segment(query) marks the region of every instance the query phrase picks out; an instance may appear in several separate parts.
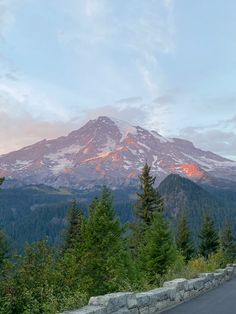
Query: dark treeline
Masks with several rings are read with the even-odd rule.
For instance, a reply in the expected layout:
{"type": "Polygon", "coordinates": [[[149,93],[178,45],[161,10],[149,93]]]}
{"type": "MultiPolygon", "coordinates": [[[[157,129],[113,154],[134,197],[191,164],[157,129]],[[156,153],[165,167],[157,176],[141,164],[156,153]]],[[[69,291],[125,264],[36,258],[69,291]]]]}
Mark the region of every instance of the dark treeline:
{"type": "Polygon", "coordinates": [[[131,224],[122,225],[116,215],[111,193],[105,186],[102,190],[100,196],[94,198],[90,205],[88,215],[84,215],[82,210],[75,201],[71,204],[68,214],[68,226],[63,235],[64,240],[59,247],[52,247],[45,241],[40,241],[25,247],[24,254],[18,255],[11,252],[3,232],[0,232],[0,313],[11,314],[57,313],[63,310],[77,308],[85,304],[91,296],[117,291],[138,290],[144,290],[159,286],[165,280],[180,276],[187,277],[195,276],[200,271],[208,271],[225,265],[234,261],[236,249],[233,235],[230,224],[226,221],[223,229],[218,233],[215,228],[211,215],[206,211],[199,234],[199,244],[196,248],[188,222],[188,215],[183,210],[179,217],[175,233],[171,228],[166,218],[163,199],[154,185],[156,179],[151,174],[151,168],[145,163],[140,179],[140,188],[137,194],[137,201],[135,209],[135,219],[131,224]]]}
{"type": "MultiPolygon", "coordinates": [[[[88,208],[94,197],[99,196],[101,188],[96,187],[91,190],[77,190],[62,188],[55,189],[45,185],[26,186],[6,188],[7,182],[4,183],[0,196],[0,227],[3,227],[11,247],[21,253],[23,253],[25,242],[30,243],[36,242],[47,237],[49,244],[54,245],[58,245],[61,240],[61,235],[67,226],[67,220],[68,204],[74,200],[78,200],[80,208],[87,215],[88,208]]],[[[113,202],[117,214],[123,223],[132,220],[132,207],[135,201],[131,199],[130,195],[135,195],[136,188],[132,187],[117,190],[113,192],[113,202]]]]}
{"type": "MultiPolygon", "coordinates": [[[[14,187],[8,188],[8,180],[4,184],[0,194],[0,226],[4,229],[10,245],[12,249],[16,250],[23,254],[25,243],[33,243],[46,238],[51,245],[58,245],[62,239],[60,238],[63,231],[67,226],[67,220],[68,204],[73,200],[77,200],[79,206],[87,216],[89,205],[95,197],[100,195],[101,187],[95,187],[91,190],[74,190],[70,188],[54,188],[42,185],[14,187]]],[[[230,191],[230,195],[226,189],[227,200],[218,201],[218,194],[223,196],[223,191],[216,190],[209,192],[203,187],[185,178],[172,174],[163,180],[158,187],[158,189],[165,201],[165,215],[168,219],[172,228],[176,228],[176,225],[183,208],[187,214],[188,224],[194,244],[198,247],[199,241],[198,233],[201,227],[204,214],[206,210],[214,221],[216,229],[219,230],[223,228],[225,217],[231,222],[234,235],[236,235],[236,203],[233,198],[231,202],[230,200],[232,195],[236,195],[236,189],[230,191]]],[[[122,223],[128,223],[133,221],[134,215],[134,208],[136,201],[137,186],[128,185],[120,187],[112,191],[113,201],[113,205],[116,213],[122,223]]]]}

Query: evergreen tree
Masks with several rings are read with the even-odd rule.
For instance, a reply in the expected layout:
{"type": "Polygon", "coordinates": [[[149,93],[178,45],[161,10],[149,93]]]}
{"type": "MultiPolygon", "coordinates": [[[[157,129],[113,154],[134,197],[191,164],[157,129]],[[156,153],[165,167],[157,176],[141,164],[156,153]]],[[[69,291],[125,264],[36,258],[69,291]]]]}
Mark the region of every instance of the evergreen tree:
{"type": "Polygon", "coordinates": [[[0,269],[2,265],[4,260],[7,256],[8,251],[9,247],[8,249],[8,244],[4,233],[1,229],[0,232],[0,269]]]}
{"type": "Polygon", "coordinates": [[[230,223],[227,220],[221,233],[220,234],[219,242],[220,246],[220,250],[223,252],[225,260],[229,263],[231,263],[235,260],[236,252],[236,245],[232,230],[230,223]]]}
{"type": "Polygon", "coordinates": [[[0,185],[2,185],[5,179],[4,177],[0,177],[0,185]]]}
{"type": "MultiPolygon", "coordinates": [[[[0,266],[1,268],[4,259],[5,259],[8,252],[8,246],[6,238],[4,233],[3,230],[0,229],[0,266]]],[[[0,184],[1,186],[3,182],[4,182],[5,178],[0,178],[0,184]]]]}
{"type": "Polygon", "coordinates": [[[118,291],[126,286],[131,274],[131,262],[124,239],[122,237],[122,229],[119,220],[116,218],[112,203],[112,198],[110,193],[107,188],[104,188],[100,198],[95,200],[92,204],[92,209],[85,228],[85,238],[80,268],[80,281],[82,290],[86,292],[89,296],[107,293],[107,292],[118,291]]]}
{"type": "Polygon", "coordinates": [[[153,214],[153,218],[150,226],[146,227],[144,235],[144,241],[140,244],[139,249],[139,265],[141,271],[147,279],[149,283],[158,283],[159,277],[166,273],[171,264],[174,262],[176,255],[176,250],[173,241],[172,234],[167,222],[164,217],[162,213],[157,212],[153,214]]]}
{"type": "Polygon", "coordinates": [[[84,217],[82,211],[78,207],[76,201],[73,201],[69,210],[68,219],[69,226],[68,227],[66,234],[64,249],[64,250],[73,249],[82,242],[82,230],[84,222],[84,217]]]}
{"type": "Polygon", "coordinates": [[[141,191],[137,193],[138,198],[136,206],[136,213],[138,217],[141,221],[143,223],[146,225],[150,225],[153,213],[156,211],[162,212],[163,210],[164,205],[163,200],[159,193],[154,187],[155,180],[156,178],[150,175],[151,168],[146,162],[144,166],[144,167],[140,176],[139,175],[140,185],[140,189],[141,191]]]}
{"type": "Polygon", "coordinates": [[[137,194],[136,213],[136,221],[130,225],[132,231],[132,235],[130,238],[130,246],[133,256],[137,259],[138,249],[143,240],[145,229],[146,227],[151,225],[152,219],[153,214],[157,212],[163,213],[164,209],[164,203],[163,199],[158,191],[154,186],[155,180],[156,178],[150,175],[151,168],[146,162],[139,177],[140,183],[140,190],[137,194]]]}
{"type": "Polygon", "coordinates": [[[176,241],[177,247],[180,251],[183,256],[184,256],[185,260],[185,261],[189,261],[193,255],[194,251],[193,243],[192,243],[190,235],[190,231],[188,225],[187,218],[184,212],[180,217],[177,227],[176,241]]]}
{"type": "Polygon", "coordinates": [[[204,218],[203,226],[199,235],[200,241],[200,245],[199,250],[200,254],[206,258],[212,253],[216,252],[218,247],[218,236],[214,226],[214,223],[210,216],[207,213],[204,218]]]}

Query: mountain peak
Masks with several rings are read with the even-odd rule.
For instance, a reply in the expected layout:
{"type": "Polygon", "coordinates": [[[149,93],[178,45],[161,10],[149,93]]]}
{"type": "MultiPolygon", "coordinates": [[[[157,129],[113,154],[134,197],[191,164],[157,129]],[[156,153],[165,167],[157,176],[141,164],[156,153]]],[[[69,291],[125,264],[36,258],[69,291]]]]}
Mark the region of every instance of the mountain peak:
{"type": "Polygon", "coordinates": [[[146,161],[151,166],[158,183],[170,173],[177,173],[196,181],[203,180],[209,175],[235,180],[236,164],[210,152],[203,151],[197,148],[186,140],[165,138],[155,131],[150,131],[139,126],[134,126],[117,118],[106,116],[100,116],[95,119],[89,121],[79,129],[72,132],[67,136],[63,136],[53,140],[40,142],[18,151],[0,156],[0,174],[31,184],[37,184],[41,183],[56,186],[90,187],[99,184],[105,184],[115,186],[136,181],[146,161]]]}
{"type": "Polygon", "coordinates": [[[93,121],[97,121],[99,123],[110,124],[114,124],[120,129],[127,129],[136,130],[137,127],[132,125],[129,123],[125,121],[114,117],[108,116],[99,116],[98,118],[93,121]]]}
{"type": "Polygon", "coordinates": [[[127,122],[124,121],[113,117],[107,116],[100,116],[95,119],[91,120],[83,127],[88,128],[90,128],[92,124],[96,129],[97,130],[101,130],[106,135],[106,131],[111,131],[107,133],[108,134],[112,132],[114,133],[119,132],[120,136],[120,140],[121,142],[125,139],[128,134],[136,135],[137,133],[137,127],[133,126],[127,122]]]}

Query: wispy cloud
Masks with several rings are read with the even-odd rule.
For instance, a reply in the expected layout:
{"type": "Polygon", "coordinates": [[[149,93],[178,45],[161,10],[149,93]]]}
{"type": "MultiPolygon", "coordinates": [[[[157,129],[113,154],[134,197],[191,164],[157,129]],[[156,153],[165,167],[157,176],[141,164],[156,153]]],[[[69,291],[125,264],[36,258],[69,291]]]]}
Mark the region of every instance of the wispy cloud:
{"type": "Polygon", "coordinates": [[[148,68],[142,65],[141,67],[140,65],[140,72],[142,79],[145,84],[145,85],[151,96],[158,95],[160,92],[159,87],[157,82],[154,78],[152,74],[148,68]]]}
{"type": "Polygon", "coordinates": [[[235,115],[228,119],[223,119],[213,124],[204,125],[200,126],[191,126],[183,128],[179,131],[179,136],[190,140],[194,142],[196,146],[206,150],[209,150],[232,159],[236,160],[236,117],[235,115]]]}
{"type": "Polygon", "coordinates": [[[155,103],[143,99],[139,99],[139,97],[133,97],[131,98],[122,100],[119,102],[114,103],[110,105],[100,106],[96,108],[92,108],[87,110],[83,112],[83,120],[79,120],[84,122],[89,119],[93,119],[101,115],[116,117],[120,119],[128,122],[134,125],[138,125],[145,128],[155,130],[164,135],[167,135],[169,130],[170,120],[169,108],[161,106],[155,103]]]}
{"type": "Polygon", "coordinates": [[[13,5],[14,1],[10,0],[0,0],[0,39],[4,40],[4,34],[6,30],[7,32],[8,27],[14,22],[14,16],[12,13],[11,6],[13,5]]]}
{"type": "Polygon", "coordinates": [[[169,54],[174,51],[175,41],[173,29],[175,28],[173,16],[174,4],[174,0],[144,1],[131,0],[121,3],[118,1],[92,0],[76,1],[73,9],[69,10],[70,26],[66,30],[65,28],[58,33],[59,42],[63,45],[65,49],[71,49],[80,57],[84,58],[85,55],[93,60],[89,65],[96,67],[96,75],[99,75],[106,66],[110,69],[109,77],[111,82],[115,82],[119,81],[119,85],[125,84],[123,77],[128,76],[131,81],[135,79],[130,77],[130,71],[135,77],[136,85],[139,84],[147,95],[149,93],[152,98],[154,93],[159,93],[163,86],[163,74],[159,60],[159,56],[163,54],[169,54]],[[93,53],[95,48],[96,54],[93,53]]]}
{"type": "Polygon", "coordinates": [[[0,0],[0,40],[6,41],[6,38],[8,33],[14,25],[15,23],[15,15],[17,11],[18,8],[25,4],[31,0],[0,0]]]}
{"type": "Polygon", "coordinates": [[[171,89],[173,90],[168,90],[164,93],[153,99],[153,103],[155,103],[161,106],[173,105],[176,101],[176,98],[179,92],[178,89],[171,89]]]}
{"type": "Polygon", "coordinates": [[[43,89],[34,82],[27,80],[27,78],[14,75],[12,73],[8,73],[0,79],[0,154],[19,149],[25,146],[32,144],[45,138],[49,139],[64,135],[73,130],[78,128],[78,124],[71,119],[73,113],[61,103],[42,92],[43,89]]]}
{"type": "Polygon", "coordinates": [[[103,13],[105,5],[105,1],[103,0],[85,0],[85,15],[90,18],[93,18],[99,16],[103,13]]]}
{"type": "Polygon", "coordinates": [[[12,73],[7,73],[6,76],[0,79],[0,110],[7,113],[11,114],[13,116],[20,115],[27,112],[31,113],[34,117],[50,119],[51,120],[64,120],[68,118],[68,110],[64,107],[65,106],[49,96],[39,87],[37,87],[37,83],[27,79],[26,77],[21,77],[14,75],[14,77],[12,73]]]}
{"type": "Polygon", "coordinates": [[[147,122],[148,118],[148,113],[144,105],[132,105],[126,106],[124,102],[123,105],[120,103],[118,107],[117,107],[113,105],[107,105],[88,110],[84,112],[84,120],[93,119],[98,117],[99,116],[104,115],[117,118],[128,122],[134,125],[139,125],[141,120],[143,125],[147,122]]]}
{"type": "Polygon", "coordinates": [[[130,105],[135,104],[140,104],[138,103],[142,102],[143,98],[139,96],[134,97],[124,98],[123,98],[116,101],[117,104],[128,104],[126,105],[132,104],[130,105]]]}

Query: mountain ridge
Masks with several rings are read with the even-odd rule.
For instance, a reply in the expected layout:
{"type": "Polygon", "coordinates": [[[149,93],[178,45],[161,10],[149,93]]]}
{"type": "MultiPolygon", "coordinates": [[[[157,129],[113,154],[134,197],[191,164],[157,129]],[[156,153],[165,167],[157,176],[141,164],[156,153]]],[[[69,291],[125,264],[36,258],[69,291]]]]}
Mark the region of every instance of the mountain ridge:
{"type": "Polygon", "coordinates": [[[29,184],[44,184],[56,187],[63,186],[86,188],[105,184],[116,187],[137,182],[138,176],[145,162],[152,166],[153,173],[157,178],[157,184],[171,173],[177,173],[192,179],[193,181],[206,180],[210,178],[226,178],[236,182],[236,162],[230,160],[208,151],[204,151],[195,147],[192,142],[177,138],[167,138],[152,130],[147,130],[139,126],[133,126],[121,120],[100,115],[97,119],[91,120],[77,130],[73,131],[66,136],[62,136],[56,139],[50,140],[45,139],[27,147],[0,156],[0,175],[29,184]]]}
{"type": "Polygon", "coordinates": [[[202,222],[205,215],[207,213],[213,218],[216,228],[219,230],[223,228],[225,221],[230,221],[234,234],[236,231],[236,210],[236,197],[234,197],[236,189],[236,184],[234,189],[225,191],[221,189],[211,187],[210,189],[205,185],[201,185],[179,175],[171,174],[161,182],[158,189],[164,199],[165,209],[165,213],[174,229],[183,211],[187,217],[188,223],[195,243],[199,241],[198,234],[202,227],[202,222]]]}

